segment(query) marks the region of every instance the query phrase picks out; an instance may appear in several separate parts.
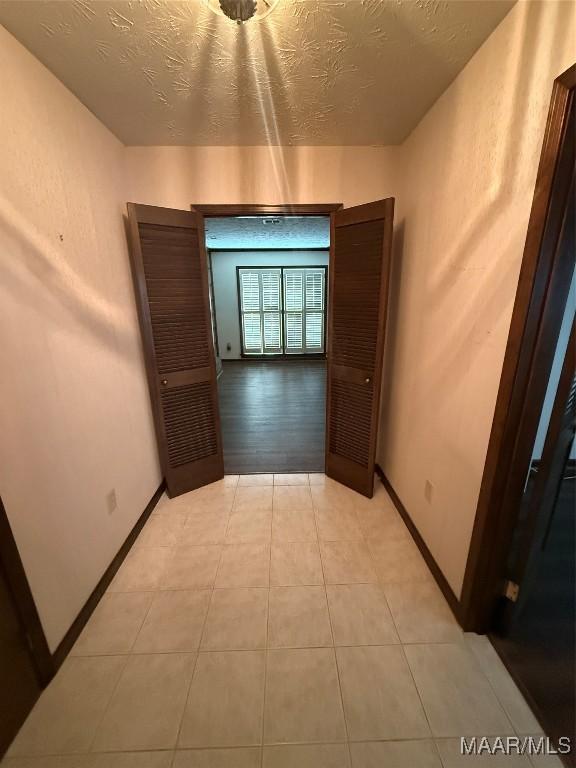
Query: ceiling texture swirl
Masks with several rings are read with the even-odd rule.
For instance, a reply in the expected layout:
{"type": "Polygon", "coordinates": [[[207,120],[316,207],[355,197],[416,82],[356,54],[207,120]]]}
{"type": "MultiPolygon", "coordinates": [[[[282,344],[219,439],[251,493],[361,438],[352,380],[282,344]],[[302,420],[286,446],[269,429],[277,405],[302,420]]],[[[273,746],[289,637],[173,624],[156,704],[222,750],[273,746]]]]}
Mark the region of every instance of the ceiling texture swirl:
{"type": "Polygon", "coordinates": [[[0,22],[37,56],[83,103],[127,145],[385,145],[401,143],[512,6],[511,0],[281,0],[267,18],[239,25],[211,11],[204,0],[48,0],[3,0],[0,4],[0,22]]]}

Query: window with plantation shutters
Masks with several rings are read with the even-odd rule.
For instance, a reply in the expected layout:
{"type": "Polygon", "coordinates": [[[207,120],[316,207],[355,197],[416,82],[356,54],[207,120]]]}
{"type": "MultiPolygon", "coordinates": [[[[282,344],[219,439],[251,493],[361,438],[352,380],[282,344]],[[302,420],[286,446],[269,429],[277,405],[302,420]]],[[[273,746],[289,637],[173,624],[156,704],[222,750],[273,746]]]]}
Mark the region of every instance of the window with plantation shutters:
{"type": "Polygon", "coordinates": [[[238,285],[242,340],[242,352],[247,355],[324,353],[324,348],[326,267],[311,267],[301,268],[279,267],[275,268],[238,268],[238,285]]]}
{"type": "Polygon", "coordinates": [[[324,351],[324,272],[308,270],[305,275],[305,346],[308,351],[324,351]]]}
{"type": "Polygon", "coordinates": [[[238,278],[242,336],[242,347],[245,354],[276,354],[282,352],[281,303],[281,269],[240,269],[238,278]]]}
{"type": "Polygon", "coordinates": [[[304,352],[303,335],[304,296],[303,283],[303,275],[301,270],[286,270],[284,274],[285,313],[286,335],[286,353],[300,353],[304,352]]]}
{"type": "Polygon", "coordinates": [[[266,353],[276,353],[281,351],[282,342],[281,325],[281,274],[278,270],[262,272],[260,276],[262,295],[263,341],[263,351],[266,353]]]}
{"type": "Polygon", "coordinates": [[[322,353],[324,349],[324,312],[325,270],[317,268],[284,268],[285,315],[286,319],[286,353],[322,353]]]}

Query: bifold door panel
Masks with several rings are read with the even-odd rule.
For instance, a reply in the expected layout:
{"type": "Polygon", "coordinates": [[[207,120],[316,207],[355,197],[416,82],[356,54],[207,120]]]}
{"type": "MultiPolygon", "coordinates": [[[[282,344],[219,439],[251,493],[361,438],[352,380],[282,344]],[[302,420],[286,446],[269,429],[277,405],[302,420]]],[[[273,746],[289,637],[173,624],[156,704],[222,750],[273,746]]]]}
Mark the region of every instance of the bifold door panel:
{"type": "Polygon", "coordinates": [[[391,250],[394,198],[337,211],[332,215],[328,349],[326,449],[326,474],[367,496],[372,496],[388,292],[391,250]]]}
{"type": "Polygon", "coordinates": [[[178,495],[223,477],[223,461],[214,352],[211,325],[206,260],[202,216],[196,213],[128,203],[131,245],[131,261],[161,464],[170,496],[178,495]]]}

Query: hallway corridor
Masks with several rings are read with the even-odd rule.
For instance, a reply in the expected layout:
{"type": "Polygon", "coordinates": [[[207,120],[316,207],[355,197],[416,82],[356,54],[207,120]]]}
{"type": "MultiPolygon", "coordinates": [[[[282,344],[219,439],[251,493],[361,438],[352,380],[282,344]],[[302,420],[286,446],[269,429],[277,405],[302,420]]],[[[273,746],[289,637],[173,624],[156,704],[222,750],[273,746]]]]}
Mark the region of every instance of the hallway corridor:
{"type": "MultiPolygon", "coordinates": [[[[461,757],[459,736],[537,734],[540,728],[485,637],[462,634],[402,521],[380,483],[371,501],[318,474],[233,476],[173,500],[163,496],[70,655],[21,730],[2,765],[8,768],[415,768],[454,768],[485,763],[484,758],[461,757]]],[[[516,757],[485,761],[494,766],[554,766],[555,758],[516,757]]]]}

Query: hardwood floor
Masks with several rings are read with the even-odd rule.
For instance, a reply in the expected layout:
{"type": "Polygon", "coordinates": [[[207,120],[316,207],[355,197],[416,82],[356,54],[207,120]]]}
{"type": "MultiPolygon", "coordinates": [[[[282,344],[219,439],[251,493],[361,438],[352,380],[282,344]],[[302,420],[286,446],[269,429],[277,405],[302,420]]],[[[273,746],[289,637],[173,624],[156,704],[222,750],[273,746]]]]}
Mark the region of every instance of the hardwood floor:
{"type": "Polygon", "coordinates": [[[240,474],[272,472],[324,472],[326,365],[324,360],[288,360],[264,362],[223,361],[223,372],[218,381],[223,439],[225,472],[232,474],[240,474]]]}

